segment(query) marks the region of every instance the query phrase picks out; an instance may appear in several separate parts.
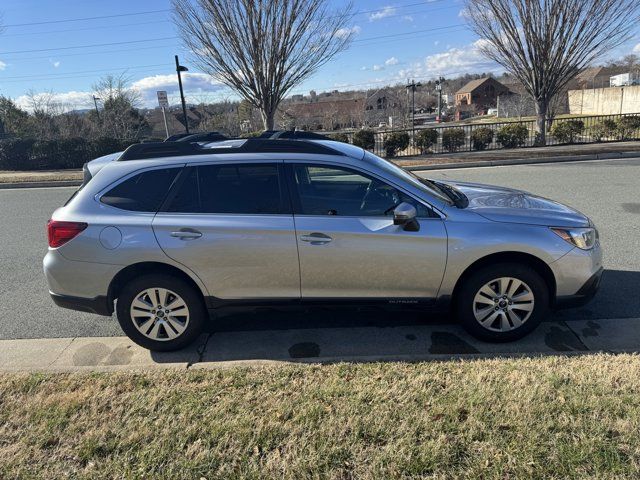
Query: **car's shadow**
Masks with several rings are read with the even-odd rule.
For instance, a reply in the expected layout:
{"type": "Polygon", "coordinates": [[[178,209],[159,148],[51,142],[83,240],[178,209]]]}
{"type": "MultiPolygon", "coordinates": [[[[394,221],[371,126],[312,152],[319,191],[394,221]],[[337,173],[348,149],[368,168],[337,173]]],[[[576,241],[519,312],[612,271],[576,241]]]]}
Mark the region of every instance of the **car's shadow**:
{"type": "MultiPolygon", "coordinates": [[[[490,356],[533,354],[540,355],[572,352],[587,353],[598,343],[592,332],[600,328],[595,320],[640,318],[640,272],[605,270],[600,291],[592,302],[584,307],[556,312],[533,333],[515,343],[493,344],[478,341],[470,336],[446,315],[430,315],[414,310],[371,308],[347,308],[265,309],[239,313],[224,312],[212,321],[209,336],[199,344],[200,361],[214,362],[258,360],[318,361],[323,362],[346,361],[397,360],[412,361],[472,354],[490,356]]],[[[163,355],[154,354],[154,360],[164,362],[163,355]]],[[[615,333],[625,337],[625,331],[615,333]]],[[[608,350],[604,347],[595,350],[608,350]]]]}

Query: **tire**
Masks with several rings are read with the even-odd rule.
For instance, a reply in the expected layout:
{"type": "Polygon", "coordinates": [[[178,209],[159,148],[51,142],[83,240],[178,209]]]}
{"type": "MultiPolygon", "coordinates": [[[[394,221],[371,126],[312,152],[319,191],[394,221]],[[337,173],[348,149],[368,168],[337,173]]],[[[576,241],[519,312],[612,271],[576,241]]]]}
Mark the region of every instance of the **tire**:
{"type": "Polygon", "coordinates": [[[529,266],[515,263],[504,263],[485,267],[473,273],[465,280],[456,296],[454,308],[457,317],[461,324],[473,337],[489,342],[508,342],[520,339],[535,329],[549,314],[549,288],[543,278],[529,266]]]}
{"type": "Polygon", "coordinates": [[[207,312],[199,292],[182,279],[162,274],[150,274],[134,279],[124,286],[118,298],[116,308],[118,321],[126,335],[137,344],[152,351],[172,351],[182,349],[196,340],[203,330],[207,318],[207,312]],[[158,299],[163,308],[158,310],[158,299]]]}

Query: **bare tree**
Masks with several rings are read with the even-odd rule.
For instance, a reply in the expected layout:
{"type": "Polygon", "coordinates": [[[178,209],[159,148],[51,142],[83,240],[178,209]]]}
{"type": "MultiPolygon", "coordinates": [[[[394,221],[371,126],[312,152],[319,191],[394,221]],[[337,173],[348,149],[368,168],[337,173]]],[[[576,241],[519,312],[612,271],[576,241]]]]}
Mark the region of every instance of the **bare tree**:
{"type": "Polygon", "coordinates": [[[193,59],[203,71],[210,74],[228,86],[249,102],[261,112],[265,129],[273,129],[275,115],[280,103],[289,91],[313,74],[323,65],[349,46],[352,34],[349,24],[353,14],[351,2],[340,12],[330,12],[327,0],[173,0],[174,21],[180,32],[183,41],[193,54],[193,59]]]}
{"type": "MultiPolygon", "coordinates": [[[[99,136],[108,136],[122,140],[136,140],[148,129],[148,122],[136,107],[141,103],[140,93],[136,90],[128,87],[129,79],[126,75],[122,74],[118,76],[107,75],[99,80],[93,87],[94,93],[101,100],[103,107],[99,118],[95,114],[95,121],[99,136]]],[[[93,118],[95,112],[91,111],[89,115],[93,118]]]]}
{"type": "Polygon", "coordinates": [[[546,121],[550,103],[576,74],[597,59],[629,39],[639,17],[640,3],[636,0],[466,0],[467,20],[475,32],[485,41],[480,48],[484,55],[505,67],[507,71],[520,81],[535,103],[537,118],[536,126],[540,143],[546,143],[546,121]]]}

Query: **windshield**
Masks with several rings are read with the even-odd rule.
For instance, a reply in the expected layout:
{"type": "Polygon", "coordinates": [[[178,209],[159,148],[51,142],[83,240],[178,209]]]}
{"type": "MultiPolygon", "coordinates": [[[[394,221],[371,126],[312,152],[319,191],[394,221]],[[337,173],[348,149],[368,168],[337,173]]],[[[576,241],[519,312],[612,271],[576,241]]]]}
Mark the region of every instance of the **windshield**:
{"type": "Polygon", "coordinates": [[[449,204],[455,204],[454,200],[447,190],[443,188],[433,181],[423,178],[411,172],[406,170],[387,160],[381,158],[367,151],[365,154],[365,160],[378,166],[390,174],[409,183],[430,195],[435,197],[449,204]]]}

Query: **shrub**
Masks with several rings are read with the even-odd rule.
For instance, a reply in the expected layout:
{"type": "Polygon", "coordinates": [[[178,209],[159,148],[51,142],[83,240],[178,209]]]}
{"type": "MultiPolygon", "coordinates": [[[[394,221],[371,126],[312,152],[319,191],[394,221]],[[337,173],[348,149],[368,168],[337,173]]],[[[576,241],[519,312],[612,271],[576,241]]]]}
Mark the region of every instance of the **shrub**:
{"type": "Polygon", "coordinates": [[[353,144],[364,149],[369,150],[373,150],[375,146],[375,134],[373,130],[367,129],[362,129],[355,132],[353,136],[353,144]]]}
{"type": "Polygon", "coordinates": [[[337,133],[329,135],[329,138],[336,141],[346,143],[350,143],[348,135],[345,133],[337,133]]]}
{"type": "Polygon", "coordinates": [[[624,116],[626,117],[619,118],[617,122],[617,131],[620,138],[622,140],[632,139],[638,137],[638,131],[640,128],[640,116],[624,116]]]}
{"type": "Polygon", "coordinates": [[[473,130],[471,134],[471,139],[472,145],[474,150],[485,150],[492,142],[494,137],[494,133],[492,129],[488,127],[480,127],[473,130]]]}
{"type": "Polygon", "coordinates": [[[437,130],[433,129],[422,129],[416,134],[415,139],[415,143],[417,148],[419,148],[421,153],[427,153],[432,146],[436,143],[438,138],[438,134],[437,130]]]}
{"type": "Polygon", "coordinates": [[[249,132],[245,132],[239,135],[240,138],[253,138],[258,137],[264,132],[260,131],[253,131],[249,132]]]}
{"type": "Polygon", "coordinates": [[[466,134],[463,128],[451,128],[449,129],[445,129],[442,133],[442,144],[445,149],[450,152],[455,152],[462,146],[466,143],[466,134]]]}
{"type": "Polygon", "coordinates": [[[590,133],[596,142],[600,142],[605,138],[609,138],[616,135],[617,125],[615,121],[611,119],[605,119],[590,128],[590,133]]]}
{"type": "Polygon", "coordinates": [[[579,120],[568,120],[555,123],[552,127],[550,133],[555,139],[562,143],[567,143],[571,144],[575,142],[577,136],[581,134],[584,130],[584,122],[579,120]]]}
{"type": "Polygon", "coordinates": [[[385,137],[384,145],[385,152],[387,157],[394,157],[398,152],[406,149],[409,145],[409,137],[408,133],[404,132],[394,132],[385,137]]]}
{"type": "Polygon", "coordinates": [[[517,123],[509,124],[502,127],[498,130],[496,137],[497,142],[501,144],[505,148],[514,148],[522,146],[525,142],[529,134],[529,131],[526,125],[517,123]]]}
{"type": "Polygon", "coordinates": [[[10,138],[6,139],[0,140],[0,170],[13,170],[28,169],[30,165],[28,165],[31,151],[34,141],[29,139],[24,139],[10,138]]]}

